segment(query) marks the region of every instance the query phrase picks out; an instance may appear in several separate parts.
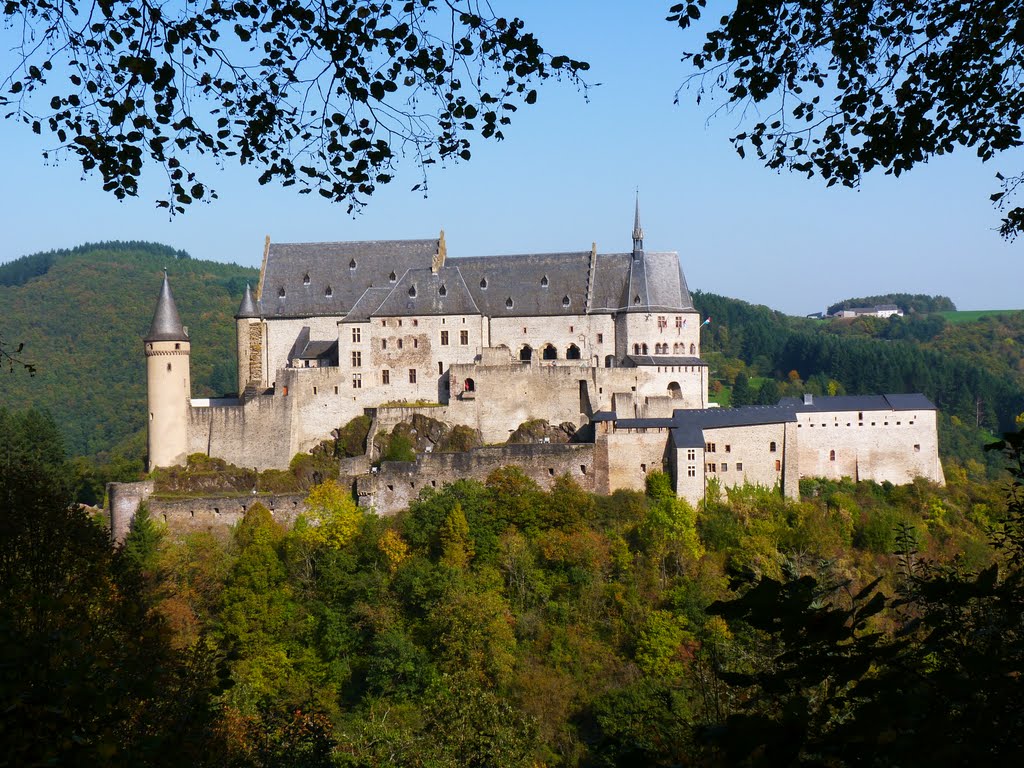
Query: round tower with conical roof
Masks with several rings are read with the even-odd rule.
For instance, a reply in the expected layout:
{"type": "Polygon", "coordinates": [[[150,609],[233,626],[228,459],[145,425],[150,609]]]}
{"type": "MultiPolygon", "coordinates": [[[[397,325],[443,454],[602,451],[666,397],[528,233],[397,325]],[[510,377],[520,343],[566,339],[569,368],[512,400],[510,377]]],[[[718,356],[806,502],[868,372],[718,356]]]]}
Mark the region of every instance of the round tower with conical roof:
{"type": "Polygon", "coordinates": [[[247,284],[242,301],[236,314],[237,378],[240,397],[245,398],[253,389],[257,390],[265,386],[262,361],[263,357],[265,326],[261,323],[259,301],[254,299],[250,285],[247,284]]]}
{"type": "Polygon", "coordinates": [[[165,270],[163,282],[151,326],[144,340],[147,369],[148,413],[148,469],[185,464],[188,452],[188,431],[190,396],[190,345],[187,333],[181,322],[165,270]]]}

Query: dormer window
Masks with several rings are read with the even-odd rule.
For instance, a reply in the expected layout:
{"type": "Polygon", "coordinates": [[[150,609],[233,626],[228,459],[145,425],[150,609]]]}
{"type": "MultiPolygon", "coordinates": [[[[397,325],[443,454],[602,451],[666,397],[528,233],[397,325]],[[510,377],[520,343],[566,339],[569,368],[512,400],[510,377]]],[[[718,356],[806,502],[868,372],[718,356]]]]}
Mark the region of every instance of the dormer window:
{"type": "Polygon", "coordinates": [[[487,288],[487,282],[486,277],[483,277],[480,282],[480,288],[486,290],[487,288]]]}
{"type": "Polygon", "coordinates": [[[639,295],[635,295],[633,302],[635,306],[640,304],[640,299],[639,295]]]}
{"type": "Polygon", "coordinates": [[[541,280],[541,286],[545,288],[548,287],[549,283],[548,276],[544,275],[541,280]]]}
{"type": "Polygon", "coordinates": [[[447,295],[447,291],[445,285],[441,285],[438,290],[438,294],[442,297],[446,296],[447,295]]]}
{"type": "Polygon", "coordinates": [[[397,281],[397,277],[396,272],[392,271],[389,276],[389,281],[393,283],[397,281]]]}
{"type": "Polygon", "coordinates": [[[280,298],[284,298],[286,294],[285,289],[284,287],[280,287],[278,293],[278,297],[280,298]]]}
{"type": "Polygon", "coordinates": [[[325,297],[328,298],[332,298],[333,296],[333,292],[332,288],[329,284],[325,290],[325,297]]]}
{"type": "Polygon", "coordinates": [[[408,290],[408,295],[411,297],[415,297],[417,294],[416,288],[415,286],[411,286],[408,290]]]}
{"type": "Polygon", "coordinates": [[[355,260],[353,259],[352,259],[349,264],[349,269],[351,270],[355,270],[357,265],[355,260]]]}
{"type": "Polygon", "coordinates": [[[571,302],[570,297],[567,295],[563,297],[562,302],[563,307],[569,308],[568,307],[570,306],[571,302]]]}
{"type": "Polygon", "coordinates": [[[507,309],[512,309],[514,305],[514,303],[511,297],[508,297],[506,300],[505,305],[507,309]]]}
{"type": "Polygon", "coordinates": [[[309,285],[311,281],[310,282],[310,277],[308,273],[304,275],[303,280],[303,285],[309,285]]]}

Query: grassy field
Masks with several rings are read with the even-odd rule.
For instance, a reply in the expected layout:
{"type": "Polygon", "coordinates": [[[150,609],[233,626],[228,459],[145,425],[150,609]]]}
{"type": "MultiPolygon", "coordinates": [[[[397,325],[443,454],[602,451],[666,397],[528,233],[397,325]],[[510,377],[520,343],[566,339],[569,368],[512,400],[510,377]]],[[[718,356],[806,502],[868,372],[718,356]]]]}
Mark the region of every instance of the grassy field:
{"type": "Polygon", "coordinates": [[[1005,310],[982,310],[941,312],[940,314],[951,323],[963,323],[976,321],[986,316],[1010,314],[1024,311],[1019,309],[1007,309],[1005,310]]]}

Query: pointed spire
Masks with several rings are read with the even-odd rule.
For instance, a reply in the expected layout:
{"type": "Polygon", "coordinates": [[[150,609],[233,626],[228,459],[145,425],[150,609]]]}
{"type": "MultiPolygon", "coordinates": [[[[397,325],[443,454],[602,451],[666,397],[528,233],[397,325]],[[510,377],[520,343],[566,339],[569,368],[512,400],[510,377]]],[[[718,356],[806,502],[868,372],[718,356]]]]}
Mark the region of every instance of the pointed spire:
{"type": "Polygon", "coordinates": [[[165,268],[163,281],[152,323],[144,341],[189,341],[182,325],[170,287],[167,272],[165,268]]]}
{"type": "Polygon", "coordinates": [[[635,255],[643,251],[643,240],[644,234],[640,222],[639,195],[637,190],[636,196],[635,211],[634,226],[632,235],[633,239],[633,251],[635,255]]]}
{"type": "Polygon", "coordinates": [[[235,316],[238,319],[259,317],[259,312],[257,306],[252,294],[251,287],[247,281],[244,295],[238,310],[235,316]]]}

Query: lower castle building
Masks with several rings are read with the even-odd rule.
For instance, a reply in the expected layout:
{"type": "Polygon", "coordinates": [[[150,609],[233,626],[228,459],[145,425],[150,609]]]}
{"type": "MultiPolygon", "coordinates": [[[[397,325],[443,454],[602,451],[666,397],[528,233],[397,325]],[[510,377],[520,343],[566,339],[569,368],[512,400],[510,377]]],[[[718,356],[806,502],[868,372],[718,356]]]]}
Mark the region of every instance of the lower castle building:
{"type": "Polygon", "coordinates": [[[642,488],[648,471],[671,470],[678,495],[697,502],[712,479],[725,486],[747,482],[779,487],[787,496],[797,495],[799,477],[817,476],[909,482],[917,475],[941,483],[934,406],[921,395],[809,398],[768,407],[717,409],[708,404],[708,369],[699,352],[701,327],[676,252],[646,252],[637,210],[631,251],[621,253],[575,252],[447,259],[444,233],[436,240],[266,244],[257,291],[247,288],[236,318],[239,397],[227,399],[191,399],[188,340],[165,275],[151,328],[144,341],[147,360],[150,468],[182,464],[190,453],[204,453],[244,467],[285,468],[295,454],[311,450],[341,425],[367,412],[377,428],[419,411],[441,422],[477,429],[485,445],[502,445],[523,422],[537,419],[578,429],[574,443],[532,451],[483,448],[474,460],[422,454],[414,465],[385,466],[355,483],[361,502],[386,513],[402,507],[427,482],[471,476],[499,462],[519,463],[540,480],[569,472],[587,489],[606,493],[619,488],[642,488]]]}

